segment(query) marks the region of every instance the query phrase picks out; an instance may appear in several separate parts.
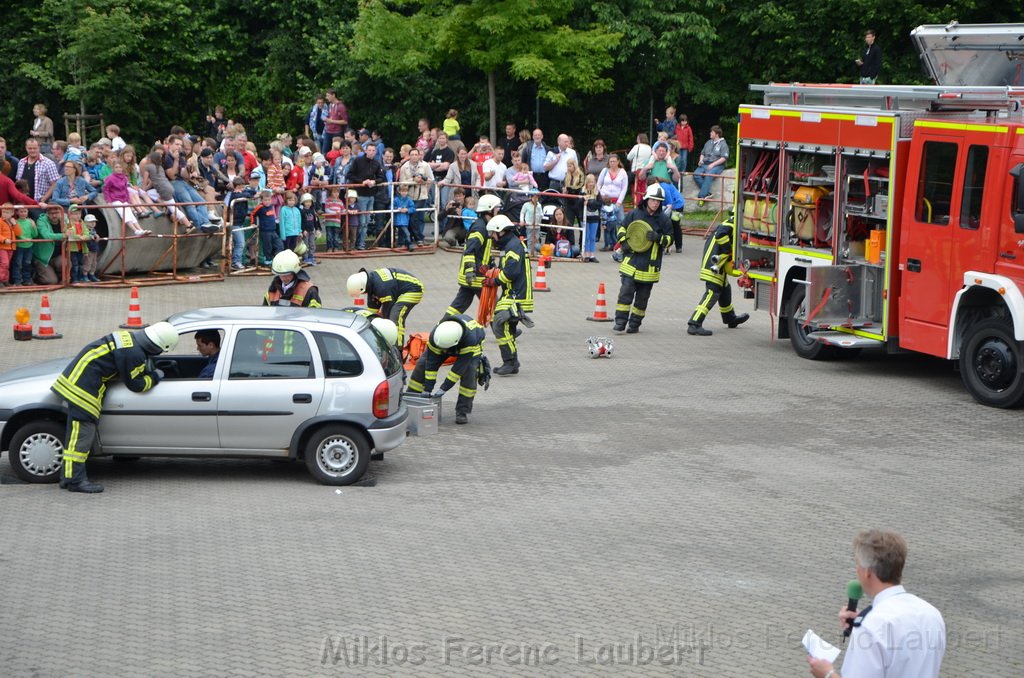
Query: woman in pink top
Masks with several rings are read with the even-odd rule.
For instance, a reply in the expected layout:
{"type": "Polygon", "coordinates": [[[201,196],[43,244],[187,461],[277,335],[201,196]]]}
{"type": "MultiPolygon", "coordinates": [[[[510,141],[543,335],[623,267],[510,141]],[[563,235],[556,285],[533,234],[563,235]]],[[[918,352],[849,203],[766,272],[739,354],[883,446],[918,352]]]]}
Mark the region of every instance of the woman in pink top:
{"type": "MultiPolygon", "coordinates": [[[[615,153],[608,156],[608,166],[601,172],[597,182],[597,189],[603,203],[614,205],[617,218],[614,223],[621,224],[624,219],[623,203],[628,190],[628,177],[626,172],[620,165],[619,158],[615,153]]],[[[607,226],[604,235],[605,246],[600,251],[610,251],[615,240],[614,235],[607,226]]]]}
{"type": "Polygon", "coordinates": [[[134,236],[141,236],[150,235],[150,231],[142,229],[131,205],[131,196],[129,190],[129,178],[126,172],[124,163],[120,160],[114,160],[112,164],[112,174],[104,181],[103,190],[104,198],[109,206],[117,208],[117,212],[125,226],[131,228],[134,236]]]}

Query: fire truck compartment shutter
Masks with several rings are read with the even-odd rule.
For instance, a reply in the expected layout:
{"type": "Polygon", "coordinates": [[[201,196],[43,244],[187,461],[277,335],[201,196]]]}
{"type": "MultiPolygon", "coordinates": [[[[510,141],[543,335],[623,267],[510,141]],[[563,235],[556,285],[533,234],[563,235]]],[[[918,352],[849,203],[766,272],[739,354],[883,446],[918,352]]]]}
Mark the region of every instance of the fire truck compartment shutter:
{"type": "Polygon", "coordinates": [[[1024,56],[1024,24],[959,24],[954,22],[947,25],[923,25],[911,31],[911,37],[918,50],[924,69],[937,85],[952,86],[1022,86],[1020,64],[1024,56]]]}

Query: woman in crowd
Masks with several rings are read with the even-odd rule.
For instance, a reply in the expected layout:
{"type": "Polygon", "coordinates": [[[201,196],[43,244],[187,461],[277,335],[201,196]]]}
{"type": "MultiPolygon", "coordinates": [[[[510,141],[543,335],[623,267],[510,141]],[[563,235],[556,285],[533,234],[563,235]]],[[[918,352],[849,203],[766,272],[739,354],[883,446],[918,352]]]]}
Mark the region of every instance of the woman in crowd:
{"type": "Polygon", "coordinates": [[[585,173],[597,176],[608,166],[608,159],[605,142],[601,139],[594,140],[592,150],[585,156],[583,165],[585,173]]]}
{"type": "Polygon", "coordinates": [[[611,251],[615,241],[615,229],[624,219],[623,203],[628,190],[628,180],[625,170],[621,168],[617,154],[610,154],[608,160],[608,166],[599,176],[597,182],[597,189],[603,204],[614,206],[612,220],[605,219],[605,226],[603,239],[604,245],[600,251],[611,251]]]}
{"type": "Polygon", "coordinates": [[[54,128],[52,120],[46,115],[47,111],[47,107],[41,103],[35,105],[33,108],[34,119],[33,126],[29,133],[31,138],[35,139],[39,144],[41,154],[49,156],[54,142],[54,128]]]}
{"type": "Polygon", "coordinates": [[[164,211],[160,210],[158,206],[142,188],[143,179],[134,146],[128,144],[116,154],[116,158],[121,162],[128,178],[128,189],[129,197],[137,218],[148,216],[159,217],[164,215],[164,211]]]}
{"type": "MultiPolygon", "coordinates": [[[[564,184],[564,192],[573,195],[581,195],[583,188],[586,175],[583,172],[575,159],[571,158],[567,160],[567,169],[564,184]]],[[[583,211],[582,200],[574,199],[564,199],[567,214],[570,224],[583,224],[583,211]]]]}
{"type": "Polygon", "coordinates": [[[82,175],[81,166],[76,162],[69,161],[64,163],[64,175],[55,183],[50,202],[60,205],[66,210],[72,205],[80,205],[93,200],[98,192],[82,175]]]}
{"type": "MultiPolygon", "coordinates": [[[[456,161],[450,164],[446,175],[441,184],[441,203],[447,205],[451,190],[455,186],[460,185],[467,187],[472,186],[474,170],[473,165],[469,160],[469,153],[463,146],[456,154],[456,161]]],[[[468,192],[470,188],[464,188],[468,192]]]]}
{"type": "Polygon", "coordinates": [[[150,198],[167,206],[173,222],[187,230],[193,225],[184,212],[174,205],[174,190],[163,168],[164,151],[162,145],[157,144],[141,165],[141,169],[143,173],[143,189],[148,191],[150,198]]]}

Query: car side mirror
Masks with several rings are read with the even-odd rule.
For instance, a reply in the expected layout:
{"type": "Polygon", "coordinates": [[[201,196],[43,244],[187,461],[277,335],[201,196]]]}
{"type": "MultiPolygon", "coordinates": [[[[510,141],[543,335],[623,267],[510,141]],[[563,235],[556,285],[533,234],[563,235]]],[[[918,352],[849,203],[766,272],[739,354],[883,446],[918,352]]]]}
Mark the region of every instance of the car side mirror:
{"type": "Polygon", "coordinates": [[[1024,233],[1024,181],[1022,181],[1022,175],[1024,175],[1024,163],[1019,163],[1010,170],[1010,174],[1014,179],[1014,198],[1011,215],[1014,223],[1014,229],[1016,233],[1024,233]]]}

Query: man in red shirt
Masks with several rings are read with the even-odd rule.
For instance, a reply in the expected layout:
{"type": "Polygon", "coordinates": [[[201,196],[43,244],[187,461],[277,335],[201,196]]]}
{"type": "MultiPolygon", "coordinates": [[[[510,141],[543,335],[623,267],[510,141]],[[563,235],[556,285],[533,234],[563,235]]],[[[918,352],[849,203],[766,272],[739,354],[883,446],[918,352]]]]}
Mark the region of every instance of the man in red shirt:
{"type": "Polygon", "coordinates": [[[16,205],[40,205],[37,201],[30,197],[20,192],[16,187],[14,181],[5,175],[0,174],[0,204],[9,203],[16,205]]]}
{"type": "Polygon", "coordinates": [[[333,138],[339,136],[343,136],[348,126],[348,118],[347,109],[344,103],[337,97],[336,90],[332,88],[326,91],[326,97],[328,104],[328,108],[327,117],[324,118],[325,128],[321,148],[324,155],[331,150],[333,138]]]}

